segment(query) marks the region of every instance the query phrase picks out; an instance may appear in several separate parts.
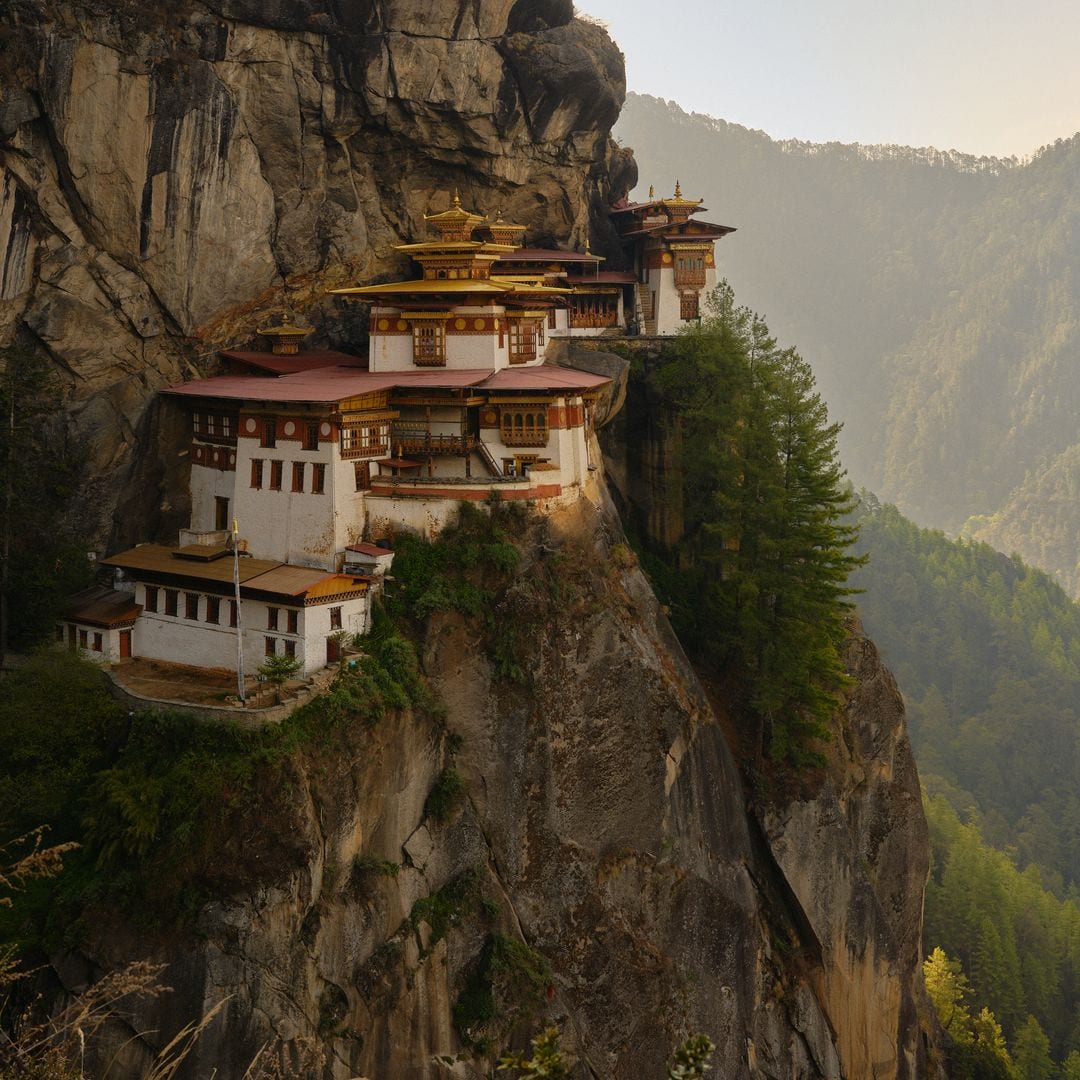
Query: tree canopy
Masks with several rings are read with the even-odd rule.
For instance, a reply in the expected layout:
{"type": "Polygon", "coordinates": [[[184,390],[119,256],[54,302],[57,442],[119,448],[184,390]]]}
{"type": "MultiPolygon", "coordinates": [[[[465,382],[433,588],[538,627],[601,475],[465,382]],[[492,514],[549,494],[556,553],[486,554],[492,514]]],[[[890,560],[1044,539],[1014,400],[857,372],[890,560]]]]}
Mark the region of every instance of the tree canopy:
{"type": "Polygon", "coordinates": [[[710,298],[707,317],[666,345],[658,362],[640,375],[678,428],[684,450],[681,473],[685,537],[674,551],[654,546],[646,562],[662,595],[669,601],[675,626],[690,650],[737,678],[760,727],[760,747],[775,760],[802,763],[818,759],[813,740],[823,738],[846,680],[839,654],[849,602],[848,574],[861,560],[849,550],[856,531],[846,517],[851,502],[837,455],[838,426],[830,423],[807,362],[793,349],[780,349],[761,317],[736,304],[733,292],[725,283],[710,298]]]}

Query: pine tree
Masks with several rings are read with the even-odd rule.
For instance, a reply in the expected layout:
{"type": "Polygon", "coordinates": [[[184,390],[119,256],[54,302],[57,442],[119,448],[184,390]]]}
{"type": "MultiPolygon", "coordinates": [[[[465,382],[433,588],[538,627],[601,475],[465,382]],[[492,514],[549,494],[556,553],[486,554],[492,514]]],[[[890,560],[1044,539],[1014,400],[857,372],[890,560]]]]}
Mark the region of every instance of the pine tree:
{"type": "Polygon", "coordinates": [[[1036,1018],[1030,1015],[1019,1029],[1014,1040],[1014,1058],[1016,1070],[1019,1080],[1050,1080],[1055,1071],[1054,1063],[1050,1055],[1050,1042],[1036,1018]]]}
{"type": "Polygon", "coordinates": [[[825,738],[846,679],[840,657],[848,600],[847,574],[862,561],[848,550],[856,535],[846,516],[853,507],[837,457],[838,425],[831,424],[808,365],[792,350],[779,349],[762,320],[734,303],[732,290],[725,284],[712,296],[708,317],[670,344],[651,378],[653,387],[675,407],[685,447],[684,504],[689,542],[677,557],[683,594],[672,615],[689,646],[744,679],[759,726],[759,754],[799,764],[820,759],[813,740],[825,738]]]}

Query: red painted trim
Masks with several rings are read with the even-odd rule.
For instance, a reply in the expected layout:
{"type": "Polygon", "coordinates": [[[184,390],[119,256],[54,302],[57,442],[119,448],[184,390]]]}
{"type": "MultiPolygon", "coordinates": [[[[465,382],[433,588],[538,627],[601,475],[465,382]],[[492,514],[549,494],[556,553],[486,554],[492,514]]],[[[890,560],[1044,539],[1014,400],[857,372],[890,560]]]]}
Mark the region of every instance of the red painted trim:
{"type": "MultiPolygon", "coordinates": [[[[446,488],[426,486],[422,489],[414,488],[404,489],[388,485],[372,484],[371,491],[372,495],[396,498],[443,499],[457,501],[486,501],[490,495],[490,490],[462,489],[451,486],[446,488]]],[[[537,485],[527,489],[495,489],[503,501],[520,501],[541,499],[555,497],[561,494],[562,490],[561,484],[537,485]]]]}

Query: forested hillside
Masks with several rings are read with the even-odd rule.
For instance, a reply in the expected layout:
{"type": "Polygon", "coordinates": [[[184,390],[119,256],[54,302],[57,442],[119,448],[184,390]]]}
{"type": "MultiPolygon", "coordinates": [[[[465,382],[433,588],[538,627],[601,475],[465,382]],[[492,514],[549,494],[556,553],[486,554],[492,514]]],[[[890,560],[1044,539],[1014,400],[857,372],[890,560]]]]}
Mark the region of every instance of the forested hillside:
{"type": "MultiPolygon", "coordinates": [[[[926,897],[925,950],[940,947],[970,981],[971,991],[951,1033],[969,1040],[955,1075],[996,1076],[982,1058],[976,1021],[980,1008],[991,1009],[1016,1057],[1072,1059],[1064,1077],[1080,1076],[1080,794],[1074,784],[1080,762],[1080,608],[1045,574],[978,542],[950,541],[942,533],[917,527],[894,508],[864,494],[861,505],[859,548],[871,556],[852,579],[865,590],[858,603],[865,624],[895,673],[906,699],[909,728],[927,793],[933,867],[926,897]]],[[[956,971],[933,975],[955,989],[956,971]]]]}
{"type": "Polygon", "coordinates": [[[981,543],[953,542],[939,532],[919,528],[891,507],[864,495],[858,547],[872,556],[852,580],[866,591],[858,599],[864,622],[895,674],[907,704],[909,725],[923,783],[931,793],[945,793],[956,810],[977,816],[986,839],[996,847],[1015,852],[1021,868],[1035,863],[1045,883],[1061,894],[1080,888],[1080,794],[1074,782],[1080,768],[1080,608],[1046,575],[981,543]]]}
{"type": "Polygon", "coordinates": [[[631,93],[615,131],[640,163],[639,195],[652,183],[665,195],[679,178],[685,193],[704,197],[710,219],[739,228],[719,249],[721,269],[750,308],[766,312],[781,342],[796,342],[810,359],[832,415],[844,423],[840,452],[852,475],[922,523],[958,532],[970,517],[979,538],[1020,553],[1055,574],[1073,592],[1079,587],[1074,542],[1080,531],[1080,501],[1064,497],[1075,478],[1076,416],[1080,398],[1075,359],[1080,352],[1080,278],[1077,274],[1080,135],[1053,145],[1026,163],[931,150],[774,141],[760,132],[681,110],[672,103],[631,93]]]}

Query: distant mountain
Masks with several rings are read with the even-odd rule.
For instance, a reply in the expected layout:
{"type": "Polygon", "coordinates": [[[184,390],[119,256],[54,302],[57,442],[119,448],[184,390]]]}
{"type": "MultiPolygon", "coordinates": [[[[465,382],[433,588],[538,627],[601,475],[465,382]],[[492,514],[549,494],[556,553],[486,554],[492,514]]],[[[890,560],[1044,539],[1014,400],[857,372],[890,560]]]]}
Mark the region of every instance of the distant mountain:
{"type": "Polygon", "coordinates": [[[974,515],[970,528],[989,543],[1017,550],[1077,591],[1076,542],[1080,532],[1080,500],[1060,497],[1075,484],[1080,386],[1080,135],[1045,148],[1026,162],[902,147],[785,142],[651,97],[630,94],[615,133],[639,161],[642,193],[651,182],[665,195],[679,178],[685,195],[704,196],[711,220],[739,227],[719,248],[720,265],[742,302],[763,313],[784,342],[796,342],[813,365],[833,415],[846,424],[840,447],[851,474],[921,522],[956,532],[974,515]]]}

